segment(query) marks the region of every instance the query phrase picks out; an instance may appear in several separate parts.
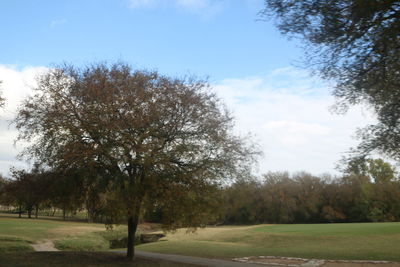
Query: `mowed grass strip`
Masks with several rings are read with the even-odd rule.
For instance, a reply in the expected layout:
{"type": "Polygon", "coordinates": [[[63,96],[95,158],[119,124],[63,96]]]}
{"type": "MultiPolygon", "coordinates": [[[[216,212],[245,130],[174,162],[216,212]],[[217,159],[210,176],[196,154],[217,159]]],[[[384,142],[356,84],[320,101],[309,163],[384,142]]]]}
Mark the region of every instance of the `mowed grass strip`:
{"type": "Polygon", "coordinates": [[[168,234],[164,241],[155,243],[146,244],[138,246],[139,250],[155,252],[218,258],[228,258],[250,256],[280,256],[310,258],[359,260],[379,260],[400,261],[400,223],[360,223],[346,224],[314,224],[270,225],[235,227],[217,227],[201,229],[194,233],[188,233],[182,229],[173,234],[168,234]]]}

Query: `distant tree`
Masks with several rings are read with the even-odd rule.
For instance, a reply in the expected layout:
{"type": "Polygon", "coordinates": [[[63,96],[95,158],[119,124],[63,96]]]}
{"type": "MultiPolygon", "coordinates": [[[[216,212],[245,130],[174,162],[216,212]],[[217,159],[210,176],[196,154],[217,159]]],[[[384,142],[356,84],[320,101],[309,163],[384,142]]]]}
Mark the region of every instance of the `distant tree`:
{"type": "Polygon", "coordinates": [[[24,170],[12,169],[11,171],[11,175],[12,179],[9,180],[5,187],[5,191],[8,196],[10,204],[17,204],[19,211],[19,217],[21,217],[21,213],[25,210],[28,214],[28,217],[31,218],[34,210],[37,218],[39,207],[44,201],[45,195],[43,189],[47,187],[41,182],[43,177],[38,170],[34,168],[30,171],[24,170]]]}
{"type": "Polygon", "coordinates": [[[364,209],[367,218],[371,221],[397,221],[400,215],[400,193],[399,188],[400,184],[396,178],[396,172],[395,167],[381,159],[376,159],[352,158],[349,162],[346,170],[347,174],[360,177],[368,181],[364,182],[362,188],[363,207],[369,207],[364,209]]]}
{"type": "Polygon", "coordinates": [[[372,182],[379,183],[383,183],[387,182],[392,181],[396,178],[396,171],[394,166],[380,158],[376,159],[369,158],[365,159],[364,157],[359,158],[355,157],[357,158],[352,158],[348,160],[347,165],[344,170],[347,174],[363,175],[367,177],[372,182]]]}
{"type": "Polygon", "coordinates": [[[320,73],[324,78],[333,79],[336,85],[333,93],[338,99],[338,107],[345,110],[351,105],[359,103],[368,103],[377,113],[378,123],[367,127],[359,132],[361,143],[357,149],[357,153],[367,154],[374,150],[385,153],[400,160],[400,150],[398,145],[400,141],[400,26],[400,2],[395,0],[331,0],[327,1],[313,0],[265,0],[265,9],[260,13],[265,17],[275,17],[278,27],[282,33],[292,37],[298,37],[305,41],[306,46],[306,61],[309,66],[320,73]]]}
{"type": "Polygon", "coordinates": [[[7,180],[3,177],[4,176],[0,174],[0,205],[8,205],[8,202],[6,196],[5,189],[7,184],[7,180]]]}
{"type": "Polygon", "coordinates": [[[295,217],[297,209],[298,209],[296,197],[297,187],[296,183],[292,180],[288,172],[269,172],[263,175],[264,180],[263,189],[264,204],[266,209],[267,222],[274,223],[291,223],[295,222],[295,217]]]}
{"type": "Polygon", "coordinates": [[[73,213],[83,208],[85,193],[84,195],[85,190],[84,186],[84,179],[79,171],[75,169],[54,169],[48,172],[49,182],[47,195],[49,200],[50,205],[54,207],[62,210],[63,220],[66,220],[67,213],[73,213]]]}
{"type": "Polygon", "coordinates": [[[128,245],[127,256],[132,260],[134,256],[134,237],[144,201],[160,203],[168,218],[163,221],[166,227],[188,226],[193,227],[205,224],[207,217],[208,203],[212,202],[209,192],[214,193],[215,189],[224,178],[233,178],[236,174],[247,171],[256,154],[254,148],[246,143],[245,140],[232,134],[233,120],[220,101],[211,93],[208,83],[194,79],[175,79],[161,75],[156,72],[134,71],[127,64],[120,63],[110,66],[103,64],[94,64],[81,69],[70,66],[58,67],[39,77],[35,95],[25,100],[18,113],[15,123],[19,133],[19,139],[33,142],[23,153],[32,156],[50,166],[60,166],[64,168],[81,169],[88,167],[96,171],[106,185],[109,214],[116,220],[125,219],[128,225],[128,245]]]}
{"type": "Polygon", "coordinates": [[[253,179],[242,179],[228,186],[223,190],[224,200],[223,206],[224,212],[224,217],[223,224],[250,224],[261,223],[263,222],[258,205],[261,204],[261,200],[260,183],[253,179]]]}
{"type": "Polygon", "coordinates": [[[297,190],[295,190],[295,196],[297,204],[297,208],[295,214],[295,221],[302,222],[319,222],[321,219],[319,215],[321,206],[322,199],[322,192],[326,182],[322,179],[305,172],[300,172],[293,175],[293,180],[297,185],[297,190]]]}

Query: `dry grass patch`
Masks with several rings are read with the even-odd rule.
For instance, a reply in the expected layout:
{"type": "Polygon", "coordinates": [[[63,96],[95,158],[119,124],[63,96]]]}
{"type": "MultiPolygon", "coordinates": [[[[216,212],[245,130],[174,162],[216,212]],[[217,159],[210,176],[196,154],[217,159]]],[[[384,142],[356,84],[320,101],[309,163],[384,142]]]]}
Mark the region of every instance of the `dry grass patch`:
{"type": "Polygon", "coordinates": [[[86,234],[88,233],[106,230],[104,226],[105,225],[97,226],[69,226],[59,227],[49,230],[49,233],[55,237],[58,238],[61,236],[73,236],[86,234]]]}

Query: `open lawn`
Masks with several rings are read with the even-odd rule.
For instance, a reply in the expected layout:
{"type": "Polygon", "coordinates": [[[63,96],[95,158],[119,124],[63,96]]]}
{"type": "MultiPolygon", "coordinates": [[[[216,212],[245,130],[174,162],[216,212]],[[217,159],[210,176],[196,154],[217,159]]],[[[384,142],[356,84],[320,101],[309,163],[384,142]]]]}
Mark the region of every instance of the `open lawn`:
{"type": "MultiPolygon", "coordinates": [[[[381,260],[400,261],[400,223],[354,223],[350,224],[313,224],[271,225],[210,227],[203,229],[199,229],[194,233],[187,233],[185,229],[179,229],[174,233],[170,233],[159,242],[140,245],[136,249],[145,251],[217,258],[229,258],[249,256],[283,256],[309,258],[334,259],[373,260],[381,260]]],[[[45,239],[49,239],[53,241],[58,249],[78,251],[104,251],[109,250],[109,240],[119,238],[126,235],[126,226],[120,226],[111,231],[106,231],[103,224],[96,224],[69,222],[53,220],[17,218],[0,214],[0,252],[25,251],[33,250],[29,244],[45,239]]],[[[151,231],[155,229],[142,229],[142,231],[151,231]]]]}
{"type": "Polygon", "coordinates": [[[154,252],[179,254],[205,257],[226,258],[249,256],[259,256],[263,255],[329,259],[376,260],[400,261],[400,223],[354,223],[350,224],[304,224],[282,225],[267,225],[228,227],[216,227],[201,229],[194,233],[187,233],[182,229],[173,234],[168,234],[166,238],[161,242],[145,244],[138,246],[139,250],[154,252]]]}
{"type": "MultiPolygon", "coordinates": [[[[46,240],[50,240],[54,243],[56,248],[60,250],[83,251],[104,251],[110,249],[110,240],[120,239],[127,236],[127,227],[123,225],[115,226],[110,230],[106,230],[105,225],[100,223],[92,223],[63,221],[58,217],[54,217],[43,219],[29,219],[25,217],[21,218],[14,214],[0,214],[0,252],[25,251],[29,251],[33,250],[30,244],[46,240]]],[[[144,224],[138,226],[137,234],[149,232],[160,229],[159,225],[151,224],[144,224]]]]}
{"type": "MultiPolygon", "coordinates": [[[[0,252],[21,251],[26,251],[33,250],[29,243],[34,243],[41,240],[48,239],[55,241],[56,245],[63,246],[68,248],[68,242],[75,239],[79,236],[83,239],[78,243],[82,246],[95,246],[97,250],[102,249],[108,249],[108,242],[95,232],[105,231],[105,226],[102,224],[94,224],[70,222],[65,222],[53,219],[37,219],[19,218],[15,215],[4,214],[0,214],[0,252]]],[[[96,250],[94,249],[86,249],[89,250],[96,250]]]]}

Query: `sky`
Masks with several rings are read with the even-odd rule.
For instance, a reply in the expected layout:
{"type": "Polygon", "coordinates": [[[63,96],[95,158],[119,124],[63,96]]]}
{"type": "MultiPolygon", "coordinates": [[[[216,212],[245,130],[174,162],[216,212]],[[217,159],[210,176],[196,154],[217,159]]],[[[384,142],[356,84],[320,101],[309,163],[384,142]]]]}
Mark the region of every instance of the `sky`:
{"type": "Polygon", "coordinates": [[[346,115],[333,114],[329,109],[335,101],[331,95],[331,86],[298,66],[303,54],[299,40],[289,40],[278,32],[272,21],[260,17],[259,13],[263,8],[263,0],[61,0],[57,1],[37,0],[26,1],[18,0],[0,0],[0,26],[0,72],[1,88],[6,99],[6,106],[0,113],[0,173],[7,175],[11,166],[24,167],[25,163],[17,160],[16,156],[26,144],[20,143],[14,144],[17,132],[10,122],[15,115],[18,106],[25,97],[30,94],[35,85],[35,76],[58,64],[65,62],[78,66],[96,62],[108,62],[123,61],[130,64],[135,68],[155,70],[170,76],[194,75],[208,79],[213,89],[236,118],[235,130],[238,135],[250,133],[265,155],[259,160],[257,173],[271,171],[307,171],[315,174],[336,173],[335,166],[351,147],[357,144],[354,134],[356,129],[374,121],[372,114],[364,107],[354,107],[346,115]]]}

